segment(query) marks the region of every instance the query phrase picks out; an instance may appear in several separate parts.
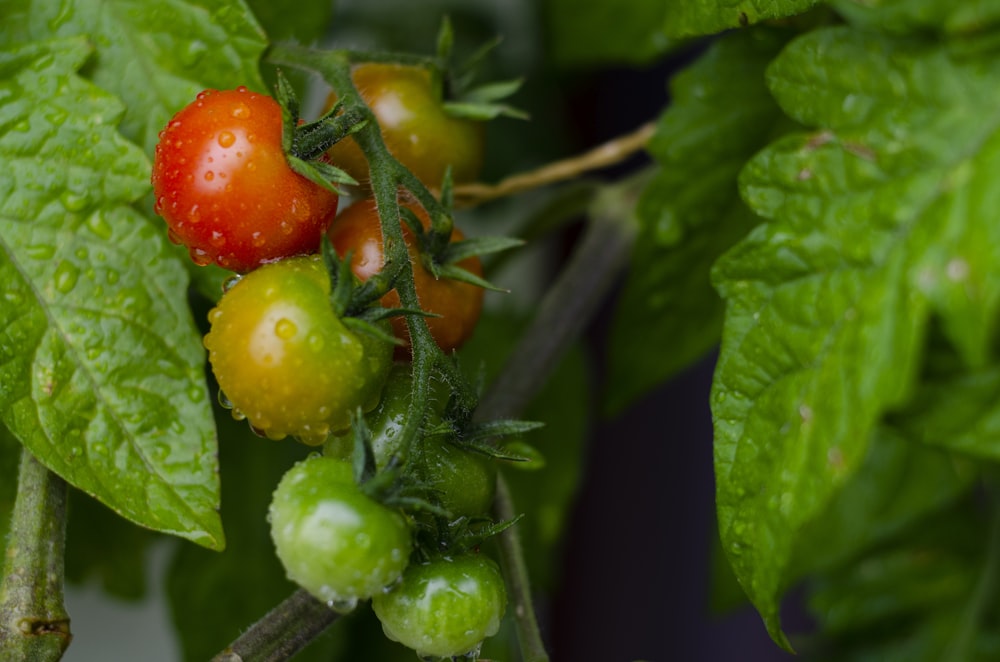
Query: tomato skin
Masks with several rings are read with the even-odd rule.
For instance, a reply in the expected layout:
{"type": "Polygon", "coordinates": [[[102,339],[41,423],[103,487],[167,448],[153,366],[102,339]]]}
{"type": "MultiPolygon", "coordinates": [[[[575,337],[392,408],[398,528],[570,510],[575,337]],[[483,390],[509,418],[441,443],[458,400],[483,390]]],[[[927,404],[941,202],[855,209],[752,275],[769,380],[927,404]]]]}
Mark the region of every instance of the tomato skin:
{"type": "Polygon", "coordinates": [[[423,658],[459,656],[477,650],[482,641],[497,632],[506,607],[506,592],[502,575],[494,562],[481,554],[466,553],[453,558],[443,557],[424,563],[411,565],[403,574],[402,581],[387,592],[374,595],[372,599],[373,610],[381,622],[386,636],[413,649],[423,658]]]}
{"type": "MultiPolygon", "coordinates": [[[[404,236],[413,266],[415,288],[421,308],[441,317],[427,317],[426,321],[431,334],[441,349],[447,352],[457,349],[472,335],[481,313],[484,294],[483,288],[448,278],[437,279],[421,264],[412,233],[404,226],[404,236]]],[[[333,246],[342,257],[353,250],[351,265],[353,273],[364,282],[384,267],[383,239],[377,209],[373,199],[362,199],[341,212],[330,227],[328,233],[333,246]]],[[[393,330],[396,336],[409,343],[406,321],[403,317],[392,318],[393,330]]],[[[479,257],[471,257],[457,263],[463,268],[479,276],[483,273],[479,257]]],[[[398,293],[394,289],[382,297],[381,306],[398,309],[401,305],[398,293]]],[[[429,226],[429,216],[420,206],[408,204],[404,206],[414,211],[425,227],[429,226]]],[[[455,227],[451,241],[460,240],[465,236],[455,227]]]]}
{"type": "Polygon", "coordinates": [[[404,516],[367,497],[354,482],[350,464],[334,458],[313,456],[298,463],[286,472],[275,490],[269,510],[271,533],[277,554],[291,580],[297,583],[319,600],[341,608],[352,608],[356,601],[366,599],[397,580],[407,566],[412,548],[411,534],[404,516]]]}
{"type": "Polygon", "coordinates": [[[206,90],[173,117],[161,133],[155,152],[151,181],[155,197],[155,211],[167,221],[171,239],[188,247],[192,260],[201,265],[214,263],[237,272],[245,272],[280,258],[317,252],[324,232],[336,213],[339,197],[291,170],[282,149],[282,119],[280,106],[273,98],[240,88],[231,91],[206,90]]]}
{"type": "Polygon", "coordinates": [[[391,364],[392,346],[378,339],[349,331],[335,314],[329,303],[330,281],[320,257],[295,257],[266,265],[242,277],[209,313],[211,328],[204,341],[214,373],[223,392],[234,407],[234,415],[246,416],[253,427],[274,440],[291,434],[308,444],[322,444],[331,430],[348,428],[351,414],[359,407],[370,409],[375,406],[391,364]]]}
{"type": "MultiPolygon", "coordinates": [[[[482,167],[485,149],[483,124],[479,122],[451,117],[444,110],[433,89],[429,71],[423,67],[380,63],[362,63],[352,68],[352,79],[359,93],[378,121],[385,144],[392,155],[411,171],[428,187],[440,189],[447,166],[451,165],[453,182],[461,184],[475,181],[482,167]]],[[[364,185],[370,179],[367,161],[354,139],[350,137],[336,144],[327,152],[333,164],[343,169],[364,185]]],[[[331,94],[326,107],[331,107],[336,97],[331,94]]]]}

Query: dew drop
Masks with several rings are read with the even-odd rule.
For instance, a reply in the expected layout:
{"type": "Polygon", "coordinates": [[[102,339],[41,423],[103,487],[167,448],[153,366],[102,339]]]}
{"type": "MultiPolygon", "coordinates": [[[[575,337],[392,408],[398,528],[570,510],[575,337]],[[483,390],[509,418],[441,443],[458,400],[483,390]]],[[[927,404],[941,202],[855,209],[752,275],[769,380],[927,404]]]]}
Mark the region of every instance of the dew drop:
{"type": "Polygon", "coordinates": [[[84,209],[89,204],[89,196],[85,193],[77,193],[70,191],[65,191],[60,197],[60,201],[66,210],[72,212],[78,212],[84,209]]]}
{"type": "MultiPolygon", "coordinates": [[[[234,274],[223,281],[222,286],[223,293],[227,292],[241,280],[242,276],[238,274],[234,274]]],[[[212,321],[211,312],[210,314],[209,320],[212,321]]],[[[221,314],[221,311],[218,312],[221,314]]]]}
{"type": "Polygon", "coordinates": [[[204,173],[203,177],[205,181],[213,181],[215,176],[215,175],[214,171],[210,170],[209,170],[204,173]]]}
{"type": "Polygon", "coordinates": [[[327,600],[327,606],[334,611],[341,614],[347,614],[353,611],[357,606],[359,600],[355,597],[351,598],[327,600]]]}
{"type": "Polygon", "coordinates": [[[236,411],[232,402],[226,394],[220,389],[218,392],[218,402],[223,408],[236,411]]]}
{"type": "Polygon", "coordinates": [[[208,252],[200,248],[191,248],[189,252],[192,259],[198,266],[206,266],[211,263],[212,259],[208,252]]]}
{"type": "Polygon", "coordinates": [[[324,339],[320,333],[311,333],[307,339],[307,343],[310,349],[315,352],[319,352],[323,350],[325,343],[324,339]]]}
{"type": "Polygon", "coordinates": [[[216,248],[221,248],[225,246],[226,242],[226,238],[221,232],[217,231],[213,231],[210,240],[210,244],[216,248]]]}
{"type": "Polygon", "coordinates": [[[240,103],[235,106],[231,112],[232,117],[240,119],[246,119],[251,117],[251,110],[245,103],[240,103]]]}
{"type": "Polygon", "coordinates": [[[56,270],[54,277],[55,288],[60,292],[65,294],[71,292],[77,284],[79,273],[78,267],[69,262],[64,260],[59,265],[56,270]]]}
{"type": "Polygon", "coordinates": [[[111,239],[113,232],[112,226],[108,222],[102,212],[96,212],[88,217],[86,224],[89,230],[99,237],[106,240],[111,239]]]}
{"type": "Polygon", "coordinates": [[[208,46],[203,42],[199,40],[192,40],[189,44],[181,53],[181,62],[187,67],[191,67],[197,64],[208,50],[208,46]]]}
{"type": "Polygon", "coordinates": [[[54,246],[45,244],[37,244],[26,247],[25,254],[34,259],[50,259],[54,254],[55,250],[54,246]]]}
{"type": "Polygon", "coordinates": [[[276,322],[274,331],[278,337],[284,340],[291,340],[296,334],[298,329],[296,325],[293,321],[286,318],[281,318],[276,322]]]}
{"type": "Polygon", "coordinates": [[[224,148],[228,148],[232,146],[236,141],[236,136],[232,132],[228,131],[223,131],[218,134],[217,138],[217,142],[220,147],[224,148]]]}
{"type": "Polygon", "coordinates": [[[234,407],[231,412],[231,415],[234,420],[241,421],[246,419],[246,415],[239,409],[234,407]]]}

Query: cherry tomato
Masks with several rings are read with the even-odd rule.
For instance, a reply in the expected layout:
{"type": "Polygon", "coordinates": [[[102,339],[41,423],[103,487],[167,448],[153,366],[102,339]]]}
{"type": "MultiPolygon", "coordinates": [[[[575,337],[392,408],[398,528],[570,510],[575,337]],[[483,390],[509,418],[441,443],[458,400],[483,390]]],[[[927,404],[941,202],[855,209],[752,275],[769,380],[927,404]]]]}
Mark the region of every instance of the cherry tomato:
{"type": "Polygon", "coordinates": [[[330,431],[346,428],[356,407],[374,408],[391,364],[392,346],[381,340],[348,330],[329,304],[330,281],[321,259],[315,256],[292,258],[264,266],[248,274],[227,291],[209,315],[211,328],[204,341],[213,371],[236,416],[245,416],[254,428],[275,440],[291,434],[308,444],[322,444],[330,431]]]}
{"type": "MultiPolygon", "coordinates": [[[[482,288],[452,279],[437,279],[422,266],[411,234],[404,225],[404,235],[414,268],[414,282],[421,309],[441,316],[426,318],[430,332],[439,346],[446,352],[457,349],[472,335],[481,313],[484,293],[482,288]]],[[[329,236],[334,247],[342,257],[353,250],[351,265],[354,273],[360,280],[366,280],[383,268],[384,262],[382,232],[376,207],[373,199],[362,199],[341,212],[329,229],[329,236]]],[[[408,332],[405,319],[399,316],[391,321],[395,335],[408,342],[408,332]]],[[[482,275],[481,263],[476,256],[459,262],[459,266],[477,275],[482,275]]],[[[400,300],[397,292],[393,289],[382,298],[381,304],[388,308],[400,308],[400,300]]],[[[425,211],[417,205],[407,205],[427,227],[430,220],[425,211]]],[[[456,228],[451,236],[453,241],[462,240],[463,234],[456,228]]]]}
{"type": "Polygon", "coordinates": [[[403,574],[402,580],[389,591],[372,596],[372,608],[381,622],[386,636],[411,648],[424,658],[461,656],[471,653],[476,657],[482,641],[497,632],[506,607],[506,592],[502,575],[494,562],[483,555],[468,553],[453,558],[441,557],[426,563],[410,565],[403,574]]]}
{"type": "MultiPolygon", "coordinates": [[[[455,518],[483,516],[489,513],[495,495],[497,463],[487,456],[461,448],[439,436],[420,440],[411,457],[415,475],[433,490],[432,498],[455,518]]],[[[390,372],[379,404],[365,415],[365,421],[372,434],[372,444],[376,465],[380,469],[385,467],[391,456],[399,451],[400,433],[406,420],[412,381],[409,363],[395,363],[390,372]]],[[[327,455],[348,460],[353,452],[354,437],[351,431],[330,436],[324,451],[327,455]]],[[[441,422],[441,416],[434,408],[440,409],[448,395],[442,388],[432,396],[432,410],[425,425],[432,427],[441,422]]]]}
{"type": "Polygon", "coordinates": [[[282,147],[282,119],[280,106],[273,98],[240,88],[226,91],[207,90],[199,94],[196,100],[176,114],[161,133],[155,152],[152,174],[156,210],[167,222],[171,239],[188,247],[192,259],[201,266],[214,262],[232,271],[247,272],[262,264],[288,256],[317,253],[323,233],[337,212],[338,196],[289,169],[282,147]]]}
{"type": "Polygon", "coordinates": [[[410,530],[403,516],[366,496],[353,481],[351,464],[329,457],[313,456],[292,467],[282,478],[274,493],[269,511],[271,533],[277,554],[290,578],[318,599],[339,610],[348,611],[360,600],[367,599],[398,579],[408,564],[412,546],[410,530]]]}
{"type": "MultiPolygon", "coordinates": [[[[452,178],[455,183],[467,183],[477,179],[482,166],[484,150],[484,132],[482,123],[449,116],[444,110],[439,97],[433,89],[429,71],[423,67],[380,63],[365,63],[354,66],[352,79],[362,98],[371,109],[379,124],[383,138],[389,151],[431,189],[440,187],[447,167],[452,166],[452,178]]],[[[364,184],[369,176],[367,160],[352,137],[333,145],[327,153],[333,163],[364,184]]],[[[331,94],[326,107],[330,108],[337,97],[331,94]]]]}

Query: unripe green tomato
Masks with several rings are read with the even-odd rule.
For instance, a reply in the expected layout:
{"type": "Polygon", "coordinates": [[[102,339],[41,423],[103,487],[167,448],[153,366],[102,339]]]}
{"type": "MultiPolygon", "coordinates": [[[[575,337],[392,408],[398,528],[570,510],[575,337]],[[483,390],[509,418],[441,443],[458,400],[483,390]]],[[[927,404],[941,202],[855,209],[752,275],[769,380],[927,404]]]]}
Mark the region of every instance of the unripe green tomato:
{"type": "MultiPolygon", "coordinates": [[[[437,436],[420,440],[411,458],[415,474],[431,487],[441,506],[457,518],[461,516],[471,517],[488,514],[494,497],[496,480],[496,463],[487,456],[463,449],[437,436]]],[[[399,447],[412,388],[411,367],[408,363],[396,362],[391,369],[379,404],[364,417],[372,436],[372,445],[377,468],[382,469],[399,447]]],[[[351,431],[331,436],[325,448],[325,454],[349,460],[353,451],[354,437],[351,431]]],[[[433,427],[442,419],[437,411],[442,408],[447,395],[443,388],[435,388],[432,394],[432,410],[426,425],[433,427]]]]}
{"type": "Polygon", "coordinates": [[[289,577],[316,598],[335,608],[348,611],[360,600],[366,599],[398,580],[406,567],[412,550],[411,534],[404,516],[364,495],[353,480],[351,465],[336,458],[313,456],[293,466],[282,478],[274,493],[269,511],[271,534],[277,553],[289,577]]]}
{"type": "Polygon", "coordinates": [[[497,632],[506,607],[506,592],[503,578],[496,564],[487,557],[480,554],[467,553],[453,558],[443,557],[424,563],[411,565],[403,575],[402,580],[388,592],[377,594],[372,598],[372,606],[383,627],[386,636],[411,648],[424,658],[461,656],[478,650],[483,640],[497,632]]]}
{"type": "Polygon", "coordinates": [[[209,315],[211,328],[204,341],[213,371],[237,418],[245,416],[256,430],[275,440],[290,434],[311,445],[323,443],[330,432],[348,428],[351,416],[359,406],[366,410],[375,406],[391,364],[392,346],[384,341],[350,331],[336,315],[329,301],[330,281],[320,257],[296,257],[265,265],[246,275],[230,288],[209,315]]]}

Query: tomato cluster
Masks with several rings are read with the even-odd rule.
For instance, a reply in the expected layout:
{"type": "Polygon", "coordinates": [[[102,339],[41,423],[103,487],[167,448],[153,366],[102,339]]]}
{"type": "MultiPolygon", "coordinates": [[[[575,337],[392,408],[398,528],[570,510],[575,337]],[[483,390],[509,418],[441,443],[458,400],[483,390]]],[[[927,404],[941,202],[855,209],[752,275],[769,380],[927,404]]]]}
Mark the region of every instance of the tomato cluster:
{"type": "MultiPolygon", "coordinates": [[[[368,164],[354,141],[346,138],[316,159],[324,161],[311,171],[307,156],[294,153],[296,120],[275,99],[240,88],[226,91],[206,90],[173,118],[160,134],[152,174],[156,210],[165,220],[172,240],[186,246],[197,265],[215,264],[236,272],[209,316],[210,328],[203,341],[220,390],[220,401],[259,434],[276,440],[290,435],[311,446],[326,443],[324,456],[314,455],[289,469],[275,490],[269,512],[272,541],[289,578],[334,609],[346,610],[371,597],[388,636],[414,648],[420,655],[447,657],[477,652],[480,641],[496,632],[506,603],[502,579],[493,561],[458,547],[455,557],[430,557],[417,531],[488,519],[497,474],[493,462],[438,433],[418,437],[409,454],[400,452],[402,423],[411,395],[410,366],[400,363],[386,385],[393,362],[392,334],[405,349],[411,339],[403,317],[388,318],[372,306],[362,284],[384,268],[382,221],[373,199],[360,199],[337,215],[338,195],[309,175],[338,167],[364,180],[368,164]],[[405,485],[418,485],[423,504],[438,518],[430,526],[392,497],[405,485]],[[319,255],[326,239],[343,258],[351,254],[350,274],[319,255]],[[366,414],[370,443],[357,440],[352,422],[360,411],[366,414]],[[356,446],[364,450],[381,475],[355,468],[356,446]],[[410,455],[405,467],[386,470],[392,457],[410,455]]],[[[373,64],[355,67],[354,81],[375,115],[391,152],[429,186],[439,185],[449,167],[458,181],[475,178],[482,158],[481,127],[447,117],[431,90],[431,76],[423,68],[373,64]]],[[[444,352],[455,350],[472,334],[482,308],[482,288],[440,276],[441,247],[426,210],[400,195],[401,205],[424,225],[422,229],[402,227],[412,265],[413,284],[432,337],[444,352]]],[[[483,273],[478,257],[464,257],[456,265],[477,278],[483,273]]],[[[401,309],[399,293],[390,288],[376,305],[386,309],[401,309]]],[[[430,413],[422,432],[442,423],[441,411],[430,413]]],[[[449,241],[463,240],[455,229],[449,241]]]]}

